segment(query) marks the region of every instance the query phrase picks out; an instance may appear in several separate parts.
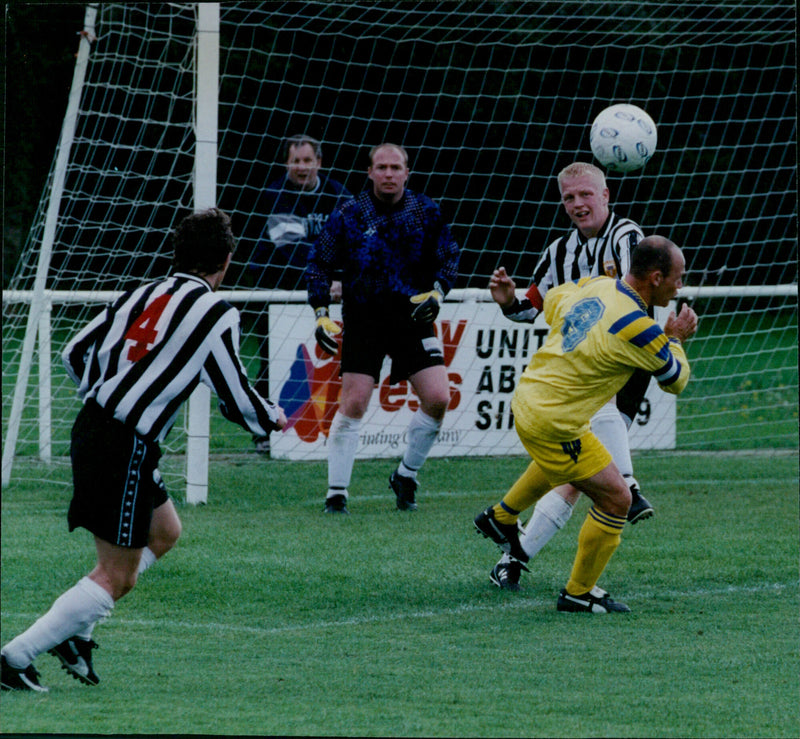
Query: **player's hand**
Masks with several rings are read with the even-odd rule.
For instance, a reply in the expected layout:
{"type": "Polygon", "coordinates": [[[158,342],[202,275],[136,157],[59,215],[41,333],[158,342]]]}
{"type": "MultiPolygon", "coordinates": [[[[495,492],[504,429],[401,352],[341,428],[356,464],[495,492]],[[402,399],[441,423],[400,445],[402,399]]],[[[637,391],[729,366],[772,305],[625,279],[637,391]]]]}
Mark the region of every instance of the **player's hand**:
{"type": "Polygon", "coordinates": [[[276,427],[280,430],[280,429],[284,428],[287,422],[287,418],[284,411],[282,407],[278,406],[277,408],[278,414],[278,418],[275,422],[276,427]]]}
{"type": "Polygon", "coordinates": [[[504,267],[501,266],[494,271],[490,279],[489,287],[493,300],[502,307],[509,307],[513,304],[516,297],[516,285],[512,278],[508,275],[504,267]]]}
{"type": "Polygon", "coordinates": [[[327,308],[323,307],[316,309],[315,314],[317,318],[316,322],[315,339],[322,350],[326,353],[334,356],[338,350],[338,343],[335,337],[341,332],[341,328],[329,317],[327,308]]]}
{"type": "Polygon", "coordinates": [[[343,296],[343,286],[341,281],[332,281],[330,289],[330,298],[332,303],[341,303],[343,296]]]}
{"type": "Polygon", "coordinates": [[[674,311],[670,312],[664,326],[664,332],[667,336],[676,338],[683,343],[687,339],[696,333],[698,325],[698,318],[694,310],[685,303],[681,309],[680,313],[676,316],[674,311]]]}
{"type": "Polygon", "coordinates": [[[436,318],[439,312],[442,298],[442,293],[437,289],[428,292],[415,295],[410,298],[412,309],[411,316],[414,321],[420,323],[432,323],[436,318]]]}

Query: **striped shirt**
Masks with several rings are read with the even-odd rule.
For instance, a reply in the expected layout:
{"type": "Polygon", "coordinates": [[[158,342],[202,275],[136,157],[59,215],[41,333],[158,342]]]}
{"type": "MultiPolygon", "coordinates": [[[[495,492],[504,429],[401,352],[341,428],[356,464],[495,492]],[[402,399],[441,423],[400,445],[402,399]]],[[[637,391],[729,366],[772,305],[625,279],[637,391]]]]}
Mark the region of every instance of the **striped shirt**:
{"type": "Polygon", "coordinates": [[[279,412],[274,404],[258,395],[249,382],[239,356],[239,313],[235,308],[217,296],[206,281],[196,275],[177,273],[167,278],[146,284],[124,294],[104,310],[71,340],[62,353],[62,359],[69,375],[79,387],[79,395],[85,400],[92,399],[147,440],[162,442],[173,425],[180,407],[201,381],[216,393],[223,416],[259,436],[264,436],[277,427],[279,412]]]}
{"type": "Polygon", "coordinates": [[[575,282],[584,277],[605,276],[617,279],[623,277],[628,271],[631,250],[644,236],[640,227],[632,220],[617,216],[613,211],[596,237],[586,238],[576,227],[549,245],[540,257],[533,274],[532,282],[535,287],[530,289],[524,301],[517,301],[502,311],[511,320],[521,322],[532,322],[541,310],[543,301],[549,289],[567,282],[575,282]]]}

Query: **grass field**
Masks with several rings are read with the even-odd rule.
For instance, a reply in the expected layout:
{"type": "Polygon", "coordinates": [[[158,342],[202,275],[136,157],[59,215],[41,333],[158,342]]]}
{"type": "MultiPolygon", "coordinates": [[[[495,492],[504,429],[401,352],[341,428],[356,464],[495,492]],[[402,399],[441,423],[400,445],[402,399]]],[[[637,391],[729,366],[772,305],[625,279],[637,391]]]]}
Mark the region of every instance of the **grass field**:
{"type": "MultiPolygon", "coordinates": [[[[138,586],[95,631],[100,686],[90,689],[68,678],[46,654],[36,660],[49,694],[1,694],[3,733],[304,735],[308,736],[793,737],[800,735],[800,626],[798,622],[798,460],[795,453],[750,455],[641,453],[636,456],[637,475],[658,512],[654,518],[627,530],[601,584],[632,607],[631,615],[588,616],[556,613],[554,601],[568,574],[587,503],[582,500],[568,525],[536,559],[520,593],[499,592],[487,579],[498,550],[473,532],[471,519],[484,505],[496,501],[525,464],[525,459],[430,460],[423,472],[419,513],[397,513],[387,483],[390,461],[358,462],[351,488],[351,516],[334,518],[320,513],[326,466],[231,457],[213,460],[208,506],[179,506],[185,533],[175,550],[142,576],[138,586]]],[[[70,487],[16,483],[4,490],[2,502],[2,642],[26,627],[92,565],[93,555],[87,532],[67,533],[64,515],[70,487]]]]}

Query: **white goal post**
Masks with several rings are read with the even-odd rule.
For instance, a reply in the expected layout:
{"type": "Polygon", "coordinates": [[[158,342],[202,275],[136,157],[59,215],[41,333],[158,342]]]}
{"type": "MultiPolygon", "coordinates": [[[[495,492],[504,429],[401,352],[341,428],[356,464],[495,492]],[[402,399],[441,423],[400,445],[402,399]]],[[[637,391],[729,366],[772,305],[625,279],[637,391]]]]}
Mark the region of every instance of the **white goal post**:
{"type": "MultiPolygon", "coordinates": [[[[253,286],[248,264],[265,226],[259,194],[285,170],[280,151],[285,136],[303,132],[323,141],[323,171],[356,193],[365,186],[365,153],[385,139],[403,143],[411,153],[411,187],[438,201],[463,251],[459,279],[445,304],[446,338],[451,342],[453,389],[462,400],[447,413],[449,439],[436,446],[442,454],[516,453],[508,443],[508,394],[536,331],[525,337],[493,310],[486,286],[491,270],[502,263],[522,288],[544,246],[568,228],[553,180],[559,169],[574,160],[591,161],[587,130],[596,113],[614,102],[631,102],[648,111],[658,125],[658,149],[642,171],[608,175],[614,208],[641,223],[646,233],[663,233],[684,247],[689,285],[681,293],[700,313],[700,331],[689,347],[694,379],[670,411],[678,422],[659,440],[647,407],[637,419],[638,448],[718,449],[797,448],[797,244],[794,2],[695,3],[586,0],[578,18],[559,3],[521,3],[502,0],[409,3],[357,0],[313,0],[303,3],[100,3],[87,6],[68,107],[46,191],[12,281],[3,292],[3,481],[50,478],[52,470],[68,464],[69,427],[79,404],[58,359],[64,341],[117,292],[170,271],[170,230],[187,211],[216,204],[231,214],[239,245],[223,296],[242,307],[242,358],[252,379],[267,366],[270,393],[292,404],[293,424],[272,457],[291,439],[293,456],[313,459],[324,442],[333,376],[313,355],[312,320],[303,292],[279,276],[274,290],[253,286]],[[271,326],[266,364],[259,338],[265,322],[271,326]],[[287,389],[290,380],[305,393],[301,401],[287,389]]],[[[256,455],[250,435],[220,419],[203,387],[164,444],[168,485],[195,502],[207,499],[209,455],[256,455]]],[[[415,402],[410,394],[382,383],[374,400],[383,414],[359,454],[378,456],[394,454],[388,433],[415,402]]]]}

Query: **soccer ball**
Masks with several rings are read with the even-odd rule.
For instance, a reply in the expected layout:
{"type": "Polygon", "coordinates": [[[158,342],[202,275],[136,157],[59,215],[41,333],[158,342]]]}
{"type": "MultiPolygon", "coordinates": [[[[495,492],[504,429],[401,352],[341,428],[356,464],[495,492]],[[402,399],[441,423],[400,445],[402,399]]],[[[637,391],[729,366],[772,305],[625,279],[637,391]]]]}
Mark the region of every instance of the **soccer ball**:
{"type": "Polygon", "coordinates": [[[611,106],[603,110],[594,120],[590,132],[590,146],[596,159],[609,170],[617,172],[628,172],[641,168],[652,156],[655,151],[657,142],[657,132],[655,123],[647,113],[637,106],[623,103],[611,106]]]}

